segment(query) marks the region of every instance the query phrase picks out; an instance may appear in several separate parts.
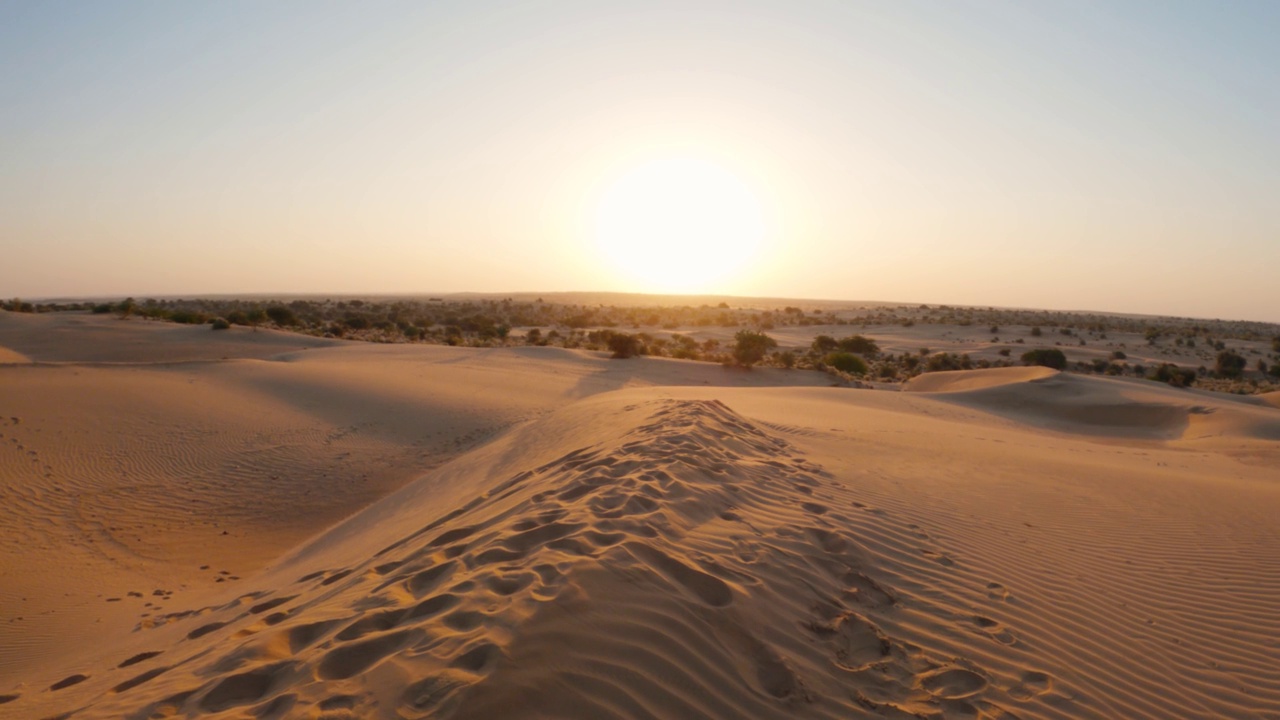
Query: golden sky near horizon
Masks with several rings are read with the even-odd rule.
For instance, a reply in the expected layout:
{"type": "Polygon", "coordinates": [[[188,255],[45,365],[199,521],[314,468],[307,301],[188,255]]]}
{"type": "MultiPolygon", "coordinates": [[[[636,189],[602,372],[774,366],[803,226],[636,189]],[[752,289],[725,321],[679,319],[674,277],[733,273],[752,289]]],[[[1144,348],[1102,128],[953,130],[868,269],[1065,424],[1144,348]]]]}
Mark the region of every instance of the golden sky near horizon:
{"type": "Polygon", "coordinates": [[[863,299],[1145,312],[1279,321],[1280,213],[1272,207],[1279,184],[1280,51],[1270,40],[1280,9],[1265,3],[1159,9],[1139,4],[925,2],[703,3],[249,3],[56,5],[20,2],[0,7],[4,161],[0,168],[0,294],[33,297],[91,295],[609,290],[863,299]]]}

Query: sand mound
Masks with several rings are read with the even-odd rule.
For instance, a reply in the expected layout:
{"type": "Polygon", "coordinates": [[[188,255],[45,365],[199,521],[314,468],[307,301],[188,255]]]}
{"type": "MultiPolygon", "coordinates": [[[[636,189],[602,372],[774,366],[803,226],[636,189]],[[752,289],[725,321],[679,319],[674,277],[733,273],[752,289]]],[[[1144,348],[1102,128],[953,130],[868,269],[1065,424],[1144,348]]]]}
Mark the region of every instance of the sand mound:
{"type": "Polygon", "coordinates": [[[1059,375],[1058,371],[1043,367],[1009,367],[962,371],[951,371],[928,373],[913,378],[906,383],[903,390],[910,392],[962,392],[1036,381],[1059,375]]]}
{"type": "Polygon", "coordinates": [[[1005,368],[927,374],[911,380],[906,390],[936,394],[939,399],[1039,427],[1100,437],[1198,441],[1222,438],[1280,439],[1280,416],[1245,399],[1195,390],[1182,390],[1147,381],[1070,375],[1042,368],[1005,368]]]}
{"type": "MultiPolygon", "coordinates": [[[[826,472],[716,401],[658,401],[610,409],[631,419],[625,430],[603,443],[571,450],[534,469],[511,476],[357,564],[310,572],[283,587],[249,592],[225,604],[148,619],[137,631],[183,637],[171,648],[118,657],[117,672],[68,678],[59,690],[92,704],[93,713],[122,717],[214,713],[243,708],[261,718],[340,709],[356,716],[447,717],[842,717],[861,708],[897,713],[932,698],[974,699],[988,684],[975,670],[932,663],[916,648],[893,643],[874,619],[897,601],[870,576],[856,540],[831,523],[842,514],[823,490],[837,491],[826,472]],[[850,685],[859,673],[875,679],[850,685]]],[[[402,507],[399,516],[430,516],[429,507],[402,507]]]]}
{"type": "MultiPolygon", "coordinates": [[[[289,351],[346,345],[344,341],[312,337],[289,332],[236,326],[226,330],[214,331],[207,325],[186,325],[136,318],[121,319],[114,316],[69,312],[32,314],[0,312],[0,345],[32,362],[125,363],[146,362],[182,362],[239,358],[265,358],[289,351]]],[[[0,350],[0,362],[11,362],[4,359],[0,350]]]]}

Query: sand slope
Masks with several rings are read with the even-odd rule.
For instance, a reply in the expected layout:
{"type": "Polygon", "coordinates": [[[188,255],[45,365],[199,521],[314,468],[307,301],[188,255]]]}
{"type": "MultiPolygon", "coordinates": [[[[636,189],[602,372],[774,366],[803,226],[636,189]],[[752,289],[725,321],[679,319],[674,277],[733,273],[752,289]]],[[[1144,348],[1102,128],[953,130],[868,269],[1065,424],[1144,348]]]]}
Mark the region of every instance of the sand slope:
{"type": "MultiPolygon", "coordinates": [[[[183,717],[954,718],[1280,717],[1280,476],[1280,450],[1272,434],[1280,410],[1213,394],[1031,371],[945,375],[924,392],[891,393],[822,387],[817,373],[727,373],[718,367],[676,362],[613,362],[583,354],[355,346],[173,368],[5,368],[0,401],[14,403],[17,373],[94,372],[79,390],[122,384],[129,398],[148,385],[219,413],[209,423],[262,429],[264,441],[285,432],[234,413],[245,404],[278,423],[352,424],[350,452],[366,464],[382,453],[404,451],[389,469],[437,465],[377,492],[343,501],[368,506],[306,539],[270,542],[273,527],[290,528],[288,489],[308,486],[295,472],[277,486],[238,481],[277,521],[234,521],[233,530],[268,546],[236,581],[206,581],[166,597],[122,598],[120,614],[79,630],[99,641],[65,648],[30,667],[13,666],[0,688],[0,717],[183,717]],[[494,428],[451,453],[424,452],[413,429],[422,423],[452,440],[466,427],[494,428]],[[814,387],[734,387],[811,381],[814,387]]],[[[30,417],[0,429],[16,435],[42,422],[40,436],[75,426],[30,399],[30,417]]],[[[323,442],[298,439],[301,454],[279,456],[286,466],[322,468],[323,442]]],[[[57,514],[29,502],[24,523],[57,527],[57,514]]],[[[183,467],[155,477],[179,495],[192,471],[183,467]]],[[[13,494],[40,478],[2,470],[13,494]]],[[[137,551],[89,566],[103,572],[143,556],[137,551]]],[[[217,474],[187,498],[218,498],[217,474]]],[[[173,447],[135,445],[140,456],[164,458],[173,447]]],[[[298,512],[297,525],[326,511],[320,502],[298,512]]],[[[65,378],[54,377],[34,396],[49,396],[65,378]]],[[[50,455],[72,457],[83,437],[50,455]]],[[[166,535],[153,528],[150,545],[167,548],[166,535]]],[[[230,451],[226,456],[256,468],[252,456],[230,451]]],[[[146,513],[160,523],[169,511],[162,504],[146,513]]],[[[104,517],[128,517],[124,502],[104,517]]],[[[104,409],[129,401],[103,396],[104,409]]]]}

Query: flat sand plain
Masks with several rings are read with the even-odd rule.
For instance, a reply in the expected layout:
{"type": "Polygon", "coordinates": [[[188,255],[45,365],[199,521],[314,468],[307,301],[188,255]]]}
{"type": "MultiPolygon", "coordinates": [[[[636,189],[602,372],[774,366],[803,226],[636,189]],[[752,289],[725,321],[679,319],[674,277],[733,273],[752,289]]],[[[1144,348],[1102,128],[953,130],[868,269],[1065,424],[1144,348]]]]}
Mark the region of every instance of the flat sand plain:
{"type": "Polygon", "coordinates": [[[79,314],[0,314],[0,717],[451,718],[1280,717],[1280,404],[1273,396],[1243,397],[1027,368],[929,374],[894,392],[829,387],[826,375],[644,358],[614,362],[601,354],[548,348],[483,349],[358,344],[241,328],[222,331],[79,314]]]}

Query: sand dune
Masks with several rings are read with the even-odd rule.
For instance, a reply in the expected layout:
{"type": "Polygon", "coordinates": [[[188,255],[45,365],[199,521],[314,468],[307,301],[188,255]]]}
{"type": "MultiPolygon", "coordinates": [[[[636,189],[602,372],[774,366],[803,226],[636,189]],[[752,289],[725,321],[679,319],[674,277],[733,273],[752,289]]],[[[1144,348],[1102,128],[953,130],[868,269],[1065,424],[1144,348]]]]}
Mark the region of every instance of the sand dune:
{"type": "Polygon", "coordinates": [[[1143,380],[1106,378],[1066,374],[1044,368],[1031,367],[932,373],[915,378],[906,384],[905,391],[936,393],[945,401],[988,412],[1028,424],[1069,432],[1111,437],[1138,438],[1200,442],[1253,438],[1271,441],[1280,440],[1280,417],[1250,398],[1190,389],[1179,389],[1143,380]]]}
{"type": "Polygon", "coordinates": [[[5,616],[0,673],[0,717],[571,717],[584,718],[867,717],[1280,717],[1280,577],[1278,409],[1225,396],[1029,369],[935,374],[898,393],[829,388],[820,373],[740,372],[679,361],[611,361],[595,355],[548,349],[493,350],[343,345],[237,360],[150,364],[144,347],[127,366],[7,366],[0,369],[0,488],[13,512],[4,528],[5,616]]]}

